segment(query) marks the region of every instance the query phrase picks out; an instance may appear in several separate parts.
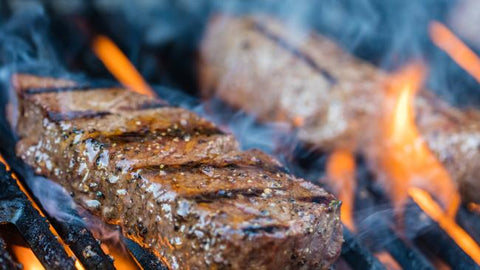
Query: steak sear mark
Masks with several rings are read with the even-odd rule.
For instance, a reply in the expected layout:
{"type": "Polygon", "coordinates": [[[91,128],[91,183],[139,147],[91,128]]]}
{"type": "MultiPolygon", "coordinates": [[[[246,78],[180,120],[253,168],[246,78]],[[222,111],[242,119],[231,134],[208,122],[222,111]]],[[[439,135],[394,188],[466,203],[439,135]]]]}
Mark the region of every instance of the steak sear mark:
{"type": "Polygon", "coordinates": [[[104,88],[93,88],[91,86],[87,85],[77,85],[79,86],[58,87],[38,88],[30,88],[23,91],[23,93],[27,94],[28,95],[33,95],[47,93],[57,93],[64,92],[85,91],[100,90],[104,88]]]}
{"type": "Polygon", "coordinates": [[[109,115],[113,114],[112,113],[107,111],[95,111],[87,110],[85,111],[79,111],[57,112],[48,112],[48,118],[55,122],[71,120],[78,119],[83,119],[100,118],[109,115]]]}
{"type": "Polygon", "coordinates": [[[268,29],[259,23],[255,23],[254,28],[255,30],[279,46],[292,54],[296,57],[301,60],[318,73],[325,77],[330,84],[331,85],[336,84],[336,80],[333,75],[332,75],[327,71],[319,66],[313,58],[304,52],[303,52],[277,35],[268,30],[268,29]]]}

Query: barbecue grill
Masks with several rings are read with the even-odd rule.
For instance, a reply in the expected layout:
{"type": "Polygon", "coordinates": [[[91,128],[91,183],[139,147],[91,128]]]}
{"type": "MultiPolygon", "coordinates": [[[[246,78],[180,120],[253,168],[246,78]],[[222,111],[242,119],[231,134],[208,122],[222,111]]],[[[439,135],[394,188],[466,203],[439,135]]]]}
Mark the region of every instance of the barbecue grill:
{"type": "MultiPolygon", "coordinates": [[[[326,174],[326,161],[329,154],[315,151],[295,139],[294,135],[278,131],[278,127],[259,123],[246,114],[240,113],[219,100],[201,101],[196,97],[192,60],[177,59],[187,51],[194,59],[190,43],[192,38],[188,30],[186,37],[179,37],[177,45],[174,33],[166,33],[168,42],[156,44],[154,39],[148,44],[128,44],[139,26],[126,23],[115,16],[121,14],[122,10],[106,15],[111,5],[101,6],[87,0],[76,12],[53,1],[43,5],[54,23],[50,30],[52,39],[67,32],[65,40],[78,41],[79,46],[73,49],[60,42],[56,48],[68,58],[69,66],[84,71],[91,77],[113,78],[110,74],[94,56],[88,45],[94,35],[101,33],[111,36],[120,46],[131,49],[135,46],[145,46],[142,55],[135,55],[142,61],[140,71],[151,82],[170,87],[153,87],[154,91],[168,103],[193,110],[234,132],[244,147],[259,147],[283,161],[293,174],[317,182],[326,174]],[[130,32],[123,36],[115,25],[116,21],[130,32]],[[157,72],[162,72],[162,79],[151,79],[157,72]],[[266,143],[274,133],[276,144],[266,143]],[[245,127],[256,135],[250,136],[245,134],[245,127]],[[148,62],[149,56],[156,60],[148,62]],[[286,150],[280,145],[289,145],[286,150]],[[174,88],[181,87],[183,91],[174,88]]],[[[110,248],[88,225],[90,219],[96,219],[83,209],[63,204],[61,211],[68,214],[69,219],[59,219],[47,211],[42,205],[42,200],[32,189],[30,180],[33,171],[14,155],[15,138],[6,115],[2,114],[0,121],[0,153],[4,160],[0,167],[0,269],[21,269],[22,265],[29,270],[28,260],[38,260],[36,267],[42,266],[46,269],[123,269],[132,265],[140,269],[167,269],[161,260],[133,240],[123,236],[120,243],[115,243],[110,248]],[[16,247],[21,247],[30,253],[20,253],[16,247]],[[121,252],[113,252],[114,248],[125,249],[121,252]]],[[[354,218],[357,225],[354,232],[344,225],[344,242],[340,258],[334,267],[341,269],[480,269],[480,263],[460,245],[439,220],[432,219],[413,198],[409,198],[405,213],[400,217],[394,213],[392,203],[385,190],[376,180],[361,154],[356,154],[357,169],[355,176],[357,183],[354,193],[354,218]]],[[[480,244],[480,211],[461,205],[454,220],[473,240],[475,244],[480,244]]],[[[0,0],[0,19],[9,17],[16,9],[21,9],[22,5],[0,0]]],[[[361,46],[360,55],[370,52],[366,58],[375,62],[384,57],[383,50],[378,53],[372,52],[372,45],[367,43],[361,46]]],[[[205,4],[199,7],[196,20],[204,20],[212,8],[205,4]]],[[[3,94],[0,103],[6,111],[8,95],[3,94]]],[[[465,89],[479,87],[466,78],[465,89]]],[[[176,7],[169,7],[174,17],[183,12],[176,7]]],[[[81,87],[99,83],[105,85],[104,81],[95,80],[81,87]]],[[[2,93],[10,91],[8,84],[3,84],[2,93]]],[[[460,78],[469,77],[464,73],[455,70],[460,78]]],[[[300,53],[284,44],[286,48],[303,57],[300,53]]],[[[329,183],[320,182],[327,187],[329,183]]],[[[257,31],[265,31],[260,27],[257,31]]]]}

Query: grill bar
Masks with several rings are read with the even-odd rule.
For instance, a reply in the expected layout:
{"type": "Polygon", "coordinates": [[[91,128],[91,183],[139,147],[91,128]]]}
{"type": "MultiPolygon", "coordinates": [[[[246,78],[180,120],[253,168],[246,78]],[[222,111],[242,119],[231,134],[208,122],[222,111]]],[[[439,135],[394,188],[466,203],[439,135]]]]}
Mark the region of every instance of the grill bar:
{"type": "Polygon", "coordinates": [[[376,186],[372,180],[373,177],[367,169],[365,161],[359,158],[357,163],[362,165],[360,170],[357,170],[356,175],[358,186],[356,192],[356,198],[355,203],[361,207],[364,216],[369,216],[361,226],[360,231],[364,232],[365,244],[374,252],[384,249],[392,256],[403,269],[416,269],[433,270],[434,268],[425,256],[416,248],[411,244],[402,239],[393,227],[395,223],[391,206],[387,198],[381,188],[376,186]],[[379,205],[383,205],[384,208],[380,208],[379,205]]]}
{"type": "Polygon", "coordinates": [[[85,226],[78,221],[80,218],[76,210],[70,208],[68,209],[62,209],[70,216],[76,217],[74,220],[65,222],[60,221],[52,217],[48,216],[49,220],[61,237],[70,248],[85,268],[88,269],[109,270],[114,269],[113,261],[109,256],[104,253],[99,244],[99,243],[85,226]]]}
{"type": "Polygon", "coordinates": [[[342,247],[341,255],[348,264],[353,269],[361,269],[380,270],[384,270],[385,268],[373,255],[356,240],[354,234],[344,227],[344,231],[343,236],[345,241],[342,247]]]}
{"type": "Polygon", "coordinates": [[[461,206],[458,211],[456,218],[456,222],[463,228],[467,231],[470,236],[478,243],[480,243],[480,214],[469,211],[466,207],[462,206],[461,206]]]}
{"type": "Polygon", "coordinates": [[[135,242],[127,238],[123,238],[123,240],[129,250],[138,263],[142,266],[143,269],[150,269],[155,270],[153,269],[162,270],[168,270],[168,268],[162,264],[160,260],[155,256],[151,253],[142,248],[142,247],[135,242]]]}
{"type": "Polygon", "coordinates": [[[22,269],[20,265],[14,261],[10,254],[8,252],[6,248],[6,244],[4,240],[0,237],[0,270],[13,270],[22,269]]]}
{"type": "Polygon", "coordinates": [[[416,245],[435,255],[454,269],[480,269],[480,266],[474,262],[472,258],[465,253],[441,227],[420,209],[420,207],[413,202],[409,202],[407,208],[405,222],[406,222],[405,227],[410,237],[408,237],[414,241],[416,245]],[[429,225],[418,228],[419,219],[422,224],[427,224],[429,225]]]}
{"type": "Polygon", "coordinates": [[[57,240],[50,230],[47,222],[33,206],[26,196],[19,188],[9,172],[7,172],[4,165],[0,163],[0,223],[8,223],[12,224],[16,227],[37,257],[46,269],[59,270],[63,269],[67,270],[71,269],[75,269],[73,260],[68,256],[63,247],[57,240]]]}

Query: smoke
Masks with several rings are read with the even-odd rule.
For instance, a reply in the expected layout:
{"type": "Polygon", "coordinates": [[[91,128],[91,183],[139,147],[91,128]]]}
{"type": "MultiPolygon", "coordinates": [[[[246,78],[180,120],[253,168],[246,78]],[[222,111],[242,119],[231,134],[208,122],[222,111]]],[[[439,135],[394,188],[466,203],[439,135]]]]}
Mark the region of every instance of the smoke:
{"type": "Polygon", "coordinates": [[[26,179],[27,183],[34,196],[39,200],[42,207],[48,214],[52,218],[65,223],[74,225],[85,226],[92,232],[95,238],[112,245],[116,246],[126,252],[126,250],[122,241],[122,234],[120,229],[115,227],[106,225],[104,221],[80,207],[78,207],[69,194],[62,186],[57,183],[43,177],[31,174],[26,179]]]}
{"type": "Polygon", "coordinates": [[[2,71],[7,70],[11,72],[21,71],[48,74],[57,73],[61,71],[62,65],[58,59],[57,54],[49,38],[48,28],[49,22],[42,6],[38,5],[29,5],[12,15],[6,23],[0,28],[0,63],[2,67],[2,71]]]}
{"type": "Polygon", "coordinates": [[[83,224],[83,220],[77,216],[71,214],[69,210],[74,209],[76,206],[72,199],[65,189],[58,184],[52,181],[40,176],[33,176],[27,178],[27,182],[29,187],[32,191],[35,196],[40,202],[44,210],[52,217],[60,221],[75,224],[73,223],[83,224]]]}

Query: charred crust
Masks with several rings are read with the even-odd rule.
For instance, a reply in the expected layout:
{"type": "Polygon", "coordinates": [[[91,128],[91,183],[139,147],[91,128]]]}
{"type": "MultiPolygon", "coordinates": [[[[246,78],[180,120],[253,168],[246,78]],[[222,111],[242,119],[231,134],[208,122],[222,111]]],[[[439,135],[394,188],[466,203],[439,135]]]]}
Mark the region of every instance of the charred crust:
{"type": "Polygon", "coordinates": [[[56,122],[72,120],[79,119],[83,119],[100,118],[109,115],[113,114],[112,113],[107,111],[95,111],[88,110],[84,111],[79,111],[57,112],[53,112],[51,111],[47,113],[47,117],[53,121],[56,122]]]}
{"type": "Polygon", "coordinates": [[[107,135],[102,138],[108,141],[108,142],[120,144],[125,143],[142,141],[143,142],[148,140],[148,137],[156,138],[157,137],[176,138],[180,138],[186,135],[195,136],[206,135],[204,136],[221,135],[226,135],[220,129],[212,127],[198,128],[192,128],[191,130],[177,129],[172,128],[166,129],[156,130],[152,130],[139,127],[139,129],[135,131],[125,132],[118,134],[107,135]]]}
{"type": "Polygon", "coordinates": [[[317,204],[327,205],[330,206],[333,201],[336,201],[332,196],[328,195],[324,196],[320,196],[304,197],[296,199],[299,201],[306,202],[311,202],[317,204]]]}
{"type": "MultiPolygon", "coordinates": [[[[164,166],[160,164],[158,165],[152,165],[141,167],[136,168],[156,172],[161,170],[169,173],[184,172],[197,170],[201,170],[203,171],[211,169],[217,169],[238,170],[246,168],[256,169],[274,174],[287,173],[286,169],[280,166],[269,164],[262,162],[255,162],[249,163],[236,160],[222,161],[203,160],[199,162],[198,161],[172,165],[164,166]]],[[[270,177],[264,174],[261,176],[264,180],[270,177]]],[[[278,175],[279,178],[283,175],[278,175]]]]}
{"type": "Polygon", "coordinates": [[[170,105],[166,102],[167,101],[156,99],[155,100],[147,101],[140,104],[134,107],[122,107],[122,109],[136,111],[152,109],[167,107],[174,107],[170,105]]]}
{"type": "MultiPolygon", "coordinates": [[[[89,85],[75,85],[77,86],[59,87],[38,88],[29,88],[24,90],[23,93],[27,95],[32,95],[48,93],[72,92],[77,91],[87,91],[98,90],[102,90],[102,88],[93,88],[89,85]]],[[[107,89],[106,87],[105,90],[107,89]]]]}
{"type": "Polygon", "coordinates": [[[263,189],[253,188],[247,189],[231,189],[227,190],[221,189],[217,191],[209,192],[203,192],[196,194],[184,197],[186,199],[192,200],[198,203],[211,203],[223,199],[234,199],[241,195],[245,197],[259,197],[264,191],[263,189]]]}
{"type": "Polygon", "coordinates": [[[262,233],[269,234],[274,234],[274,233],[283,231],[288,230],[288,226],[277,225],[273,225],[257,226],[253,225],[241,229],[243,233],[247,235],[262,234],[262,233]]]}
{"type": "Polygon", "coordinates": [[[337,82],[334,76],[324,69],[320,67],[312,57],[306,53],[300,50],[279,36],[269,30],[261,24],[257,22],[253,24],[253,29],[265,37],[273,42],[278,46],[284,49],[293,55],[297,58],[302,61],[316,72],[320,74],[327,79],[331,86],[337,83],[337,82]]]}

